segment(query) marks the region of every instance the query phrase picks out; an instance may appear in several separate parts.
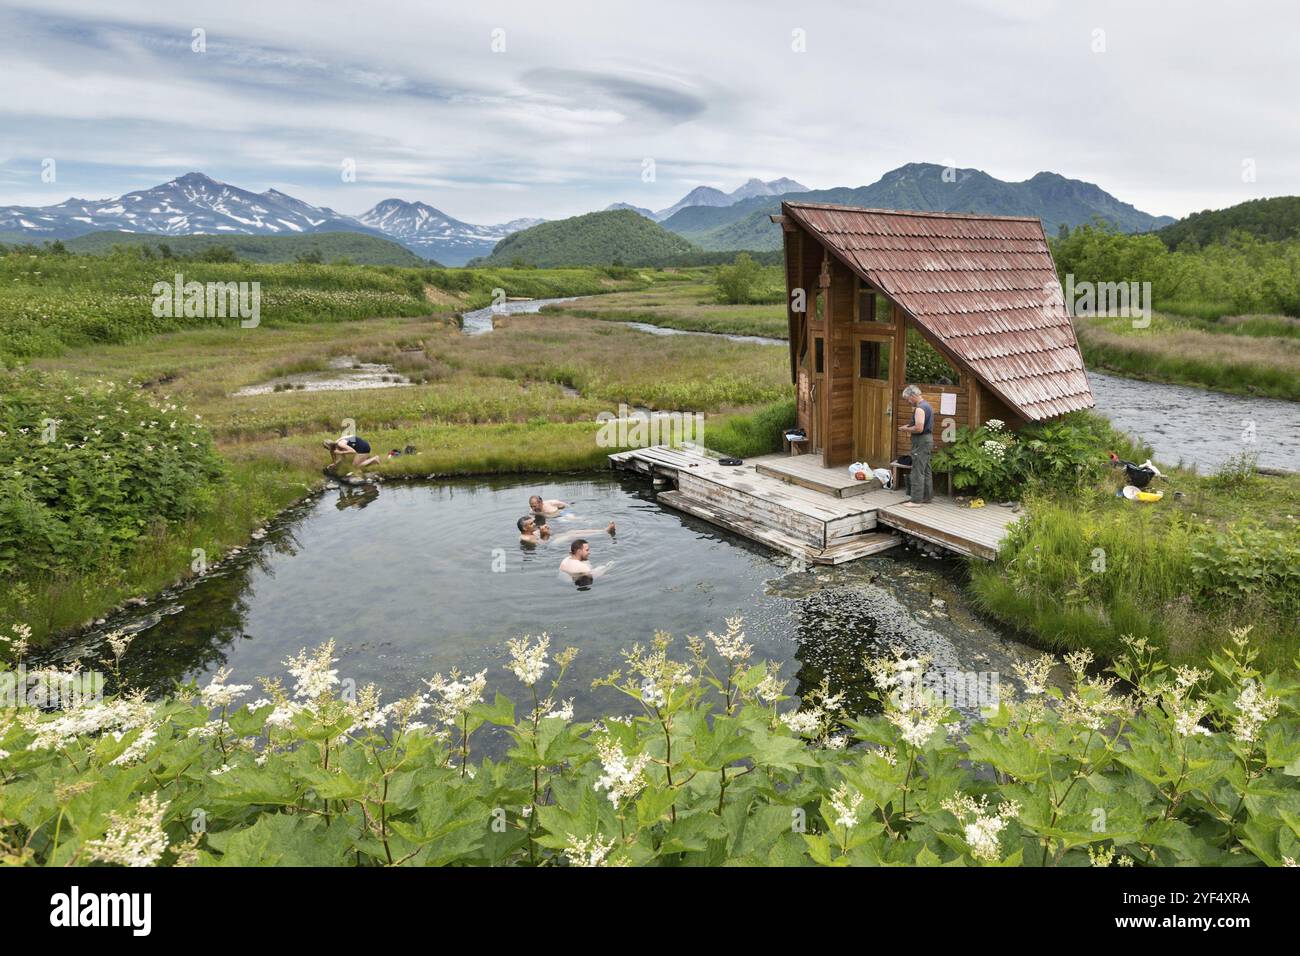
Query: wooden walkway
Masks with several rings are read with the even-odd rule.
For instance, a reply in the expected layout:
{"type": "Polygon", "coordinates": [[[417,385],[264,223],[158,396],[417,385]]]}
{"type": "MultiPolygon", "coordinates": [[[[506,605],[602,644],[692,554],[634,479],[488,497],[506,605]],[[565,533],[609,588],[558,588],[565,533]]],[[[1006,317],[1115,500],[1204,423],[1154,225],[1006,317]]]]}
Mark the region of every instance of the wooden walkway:
{"type": "Polygon", "coordinates": [[[901,545],[901,536],[883,529],[901,531],[966,556],[994,561],[1002,538],[1020,515],[998,504],[972,510],[940,496],[923,508],[902,507],[907,495],[853,479],[845,469],[824,469],[816,456],[761,456],[734,467],[718,465],[717,455],[702,449],[659,446],[610,454],[611,467],[671,481],[676,489],[658,494],[663,503],[795,557],[821,564],[836,564],[901,545]]]}

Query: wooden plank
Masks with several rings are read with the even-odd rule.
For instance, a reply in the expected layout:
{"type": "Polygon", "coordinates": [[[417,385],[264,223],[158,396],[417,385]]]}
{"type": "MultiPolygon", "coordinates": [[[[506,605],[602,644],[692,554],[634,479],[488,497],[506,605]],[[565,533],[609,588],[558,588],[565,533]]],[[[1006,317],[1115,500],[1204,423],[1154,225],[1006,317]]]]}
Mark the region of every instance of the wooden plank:
{"type": "Polygon", "coordinates": [[[902,540],[900,536],[881,532],[858,535],[829,546],[814,558],[815,563],[832,565],[844,563],[901,546],[902,540]]]}
{"type": "Polygon", "coordinates": [[[775,529],[758,525],[724,508],[677,491],[660,493],[656,499],[673,509],[689,514],[780,552],[812,563],[834,565],[888,550],[901,545],[901,539],[894,535],[882,533],[864,534],[841,542],[829,548],[818,548],[775,529]]]}
{"type": "Polygon", "coordinates": [[[938,499],[923,509],[914,510],[890,506],[881,508],[878,514],[879,523],[901,529],[924,539],[967,555],[990,560],[995,560],[1002,540],[1020,516],[998,506],[988,506],[984,509],[968,509],[959,507],[949,499],[938,499]]]}
{"type": "Polygon", "coordinates": [[[679,492],[661,492],[656,499],[674,509],[687,513],[785,554],[805,560],[812,560],[819,549],[774,530],[746,521],[722,508],[705,503],[679,492]]]}

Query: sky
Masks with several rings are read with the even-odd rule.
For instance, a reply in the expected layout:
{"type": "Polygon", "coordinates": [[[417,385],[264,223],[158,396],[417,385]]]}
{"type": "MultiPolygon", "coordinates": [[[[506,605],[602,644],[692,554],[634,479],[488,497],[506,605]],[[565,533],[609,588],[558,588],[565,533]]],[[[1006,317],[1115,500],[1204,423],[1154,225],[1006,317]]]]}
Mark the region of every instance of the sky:
{"type": "Polygon", "coordinates": [[[0,204],[48,205],[70,197],[105,199],[195,170],[257,192],[271,187],[353,216],[388,197],[421,200],[469,223],[495,223],[526,216],[562,218],[621,202],[662,209],[699,184],[731,190],[749,178],[791,177],[812,188],[865,185],[907,161],[977,168],[1010,181],[1048,170],[1091,182],[1147,212],[1179,216],[1259,197],[1300,193],[1300,5],[1288,2],[1012,0],[935,2],[704,0],[570,2],[250,0],[139,2],[135,0],[4,0],[0,6],[0,204]]]}

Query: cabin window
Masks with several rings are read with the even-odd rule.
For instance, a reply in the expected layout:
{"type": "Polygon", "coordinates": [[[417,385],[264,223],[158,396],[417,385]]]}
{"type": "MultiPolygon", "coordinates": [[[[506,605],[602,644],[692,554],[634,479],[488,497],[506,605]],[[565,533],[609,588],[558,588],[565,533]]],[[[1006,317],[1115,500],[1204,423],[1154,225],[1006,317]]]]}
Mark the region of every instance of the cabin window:
{"type": "Polygon", "coordinates": [[[890,377],[891,342],[887,341],[875,340],[860,340],[859,345],[859,378],[866,379],[888,381],[890,377]]]}
{"type": "Polygon", "coordinates": [[[906,349],[906,367],[905,378],[909,383],[954,386],[961,385],[960,375],[946,359],[914,328],[909,328],[907,332],[906,349]]]}
{"type": "Polygon", "coordinates": [[[815,355],[814,364],[814,372],[821,375],[824,371],[824,339],[816,336],[814,348],[815,355]]]}
{"type": "Polygon", "coordinates": [[[856,320],[859,322],[889,325],[893,322],[892,304],[888,298],[865,283],[859,278],[857,282],[856,320]]]}
{"type": "Polygon", "coordinates": [[[823,323],[825,318],[824,309],[824,296],[818,293],[814,298],[813,321],[819,323],[823,323]]]}

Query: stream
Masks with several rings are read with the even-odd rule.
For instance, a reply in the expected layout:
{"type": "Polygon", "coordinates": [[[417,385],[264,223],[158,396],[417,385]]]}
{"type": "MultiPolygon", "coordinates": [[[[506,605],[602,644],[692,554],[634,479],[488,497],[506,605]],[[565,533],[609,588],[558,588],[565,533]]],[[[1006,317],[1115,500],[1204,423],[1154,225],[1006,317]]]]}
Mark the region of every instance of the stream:
{"type": "Polygon", "coordinates": [[[1146,382],[1089,370],[1088,377],[1097,403],[1096,409],[1119,428],[1142,438],[1153,448],[1157,462],[1194,466],[1202,474],[1212,473],[1226,461],[1243,453],[1257,455],[1258,466],[1300,472],[1300,404],[1283,400],[1234,395],[1187,386],[1146,382]]]}

